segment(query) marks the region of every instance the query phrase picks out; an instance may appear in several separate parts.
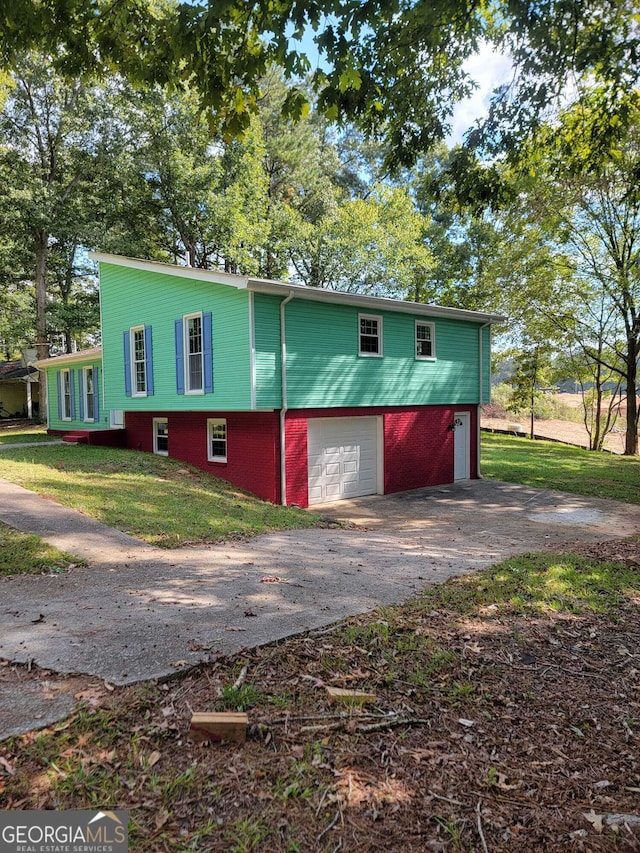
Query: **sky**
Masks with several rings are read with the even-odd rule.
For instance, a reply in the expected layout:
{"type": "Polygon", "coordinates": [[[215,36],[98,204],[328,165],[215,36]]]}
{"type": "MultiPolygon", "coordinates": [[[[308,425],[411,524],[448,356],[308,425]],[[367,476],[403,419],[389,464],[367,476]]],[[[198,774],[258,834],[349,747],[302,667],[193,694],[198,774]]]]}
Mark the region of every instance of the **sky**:
{"type": "Polygon", "coordinates": [[[501,84],[509,81],[512,73],[510,57],[495,52],[491,45],[482,43],[479,53],[470,58],[465,64],[465,68],[473,79],[477,82],[478,87],[472,96],[462,101],[454,107],[451,134],[447,141],[450,145],[462,142],[465,131],[478,119],[486,115],[492,91],[501,84]]]}
{"type": "MultiPolygon", "coordinates": [[[[465,133],[477,119],[486,115],[492,90],[509,80],[512,72],[510,57],[497,53],[487,42],[482,42],[478,53],[471,57],[465,64],[465,68],[479,86],[472,96],[462,101],[454,107],[451,123],[451,133],[446,142],[450,145],[461,143],[465,133]]],[[[310,27],[298,43],[292,39],[290,44],[299,46],[309,59],[312,69],[323,66],[316,46],[313,40],[313,33],[310,27]]]]}

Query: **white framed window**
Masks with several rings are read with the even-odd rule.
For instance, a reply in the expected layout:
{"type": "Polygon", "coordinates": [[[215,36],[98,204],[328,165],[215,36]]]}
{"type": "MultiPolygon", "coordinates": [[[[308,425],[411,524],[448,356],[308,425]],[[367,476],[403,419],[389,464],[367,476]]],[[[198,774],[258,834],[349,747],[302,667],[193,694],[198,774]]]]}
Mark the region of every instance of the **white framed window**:
{"type": "Polygon", "coordinates": [[[185,393],[204,393],[203,346],[203,333],[202,312],[184,316],[185,365],[185,393]]]}
{"type": "Polygon", "coordinates": [[[132,396],[146,396],[147,392],[146,373],[146,359],[145,330],[144,326],[135,327],[130,330],[131,342],[131,366],[132,396]]]}
{"type": "Polygon", "coordinates": [[[431,360],[435,359],[435,324],[431,322],[416,321],[415,326],[415,355],[416,359],[422,359],[431,360]]]}
{"type": "Polygon", "coordinates": [[[96,412],[95,399],[95,371],[93,367],[84,367],[83,372],[84,422],[94,422],[96,412]]]}
{"type": "Polygon", "coordinates": [[[383,353],[382,324],[382,317],[378,315],[358,314],[359,330],[359,355],[366,356],[381,357],[383,353]]]}
{"type": "Polygon", "coordinates": [[[61,370],[61,412],[62,420],[72,421],[72,385],[71,372],[69,369],[61,370]]]}
{"type": "Polygon", "coordinates": [[[221,462],[227,462],[227,424],[226,419],[208,419],[207,424],[208,456],[208,461],[221,462]]]}
{"type": "Polygon", "coordinates": [[[153,418],[153,451],[155,454],[168,456],[168,440],[169,436],[168,425],[168,420],[165,418],[153,418]]]}

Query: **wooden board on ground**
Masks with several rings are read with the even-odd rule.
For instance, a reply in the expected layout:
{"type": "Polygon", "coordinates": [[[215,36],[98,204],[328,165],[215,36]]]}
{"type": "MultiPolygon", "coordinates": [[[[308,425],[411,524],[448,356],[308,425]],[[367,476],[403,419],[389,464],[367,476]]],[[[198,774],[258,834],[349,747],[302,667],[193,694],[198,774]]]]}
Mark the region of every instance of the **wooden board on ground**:
{"type": "Polygon", "coordinates": [[[326,691],[330,702],[348,704],[361,704],[376,702],[376,695],[368,692],[355,689],[349,689],[327,686],[326,691]]]}
{"type": "Polygon", "coordinates": [[[203,741],[208,740],[212,742],[231,741],[244,742],[246,738],[246,733],[248,722],[248,714],[239,712],[200,712],[192,714],[189,736],[193,741],[203,741]]]}

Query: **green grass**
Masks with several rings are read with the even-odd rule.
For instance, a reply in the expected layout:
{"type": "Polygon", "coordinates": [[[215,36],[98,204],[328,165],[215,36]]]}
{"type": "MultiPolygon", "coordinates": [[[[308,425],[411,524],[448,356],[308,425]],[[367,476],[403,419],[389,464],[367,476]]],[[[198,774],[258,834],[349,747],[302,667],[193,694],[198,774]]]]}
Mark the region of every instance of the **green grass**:
{"type": "Polygon", "coordinates": [[[444,609],[464,616],[477,615],[490,606],[495,615],[530,615],[553,612],[571,614],[597,613],[615,617],[619,609],[640,586],[640,575],[636,568],[613,562],[603,562],[570,554],[555,554],[543,553],[520,555],[473,575],[461,577],[431,590],[425,595],[424,606],[428,609],[444,609]]]}
{"type": "Polygon", "coordinates": [[[45,425],[33,425],[26,427],[22,425],[18,426],[8,426],[0,423],[0,445],[15,444],[55,440],[56,437],[47,434],[45,425]]]}
{"type": "Polygon", "coordinates": [[[586,451],[576,447],[545,441],[534,441],[516,437],[482,433],[482,472],[485,477],[542,488],[557,489],[582,495],[610,498],[630,503],[640,503],[640,457],[624,457],[606,453],[586,451]]]}
{"type": "Polygon", "coordinates": [[[274,530],[315,527],[320,523],[319,517],[299,509],[276,506],[250,495],[183,462],[147,453],[100,447],[58,445],[5,450],[0,455],[0,476],[62,504],[79,510],[107,525],[159,546],[169,548],[255,535],[274,530]]]}
{"type": "Polygon", "coordinates": [[[46,544],[37,536],[22,533],[0,523],[0,576],[6,576],[29,573],[55,573],[65,571],[72,565],[84,565],[84,561],[74,557],[46,544]]]}

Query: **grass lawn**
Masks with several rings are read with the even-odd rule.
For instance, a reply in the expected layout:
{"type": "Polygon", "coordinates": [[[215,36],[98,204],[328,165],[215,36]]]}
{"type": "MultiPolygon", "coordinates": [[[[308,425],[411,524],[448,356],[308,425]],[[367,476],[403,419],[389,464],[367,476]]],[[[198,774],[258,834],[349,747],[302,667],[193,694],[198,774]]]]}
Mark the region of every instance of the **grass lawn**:
{"type": "Polygon", "coordinates": [[[106,524],[158,546],[171,548],[186,544],[213,542],[235,537],[250,536],[273,530],[312,527],[321,523],[319,516],[298,509],[275,506],[250,495],[183,462],[147,453],[100,447],[56,445],[5,450],[0,455],[0,476],[60,503],[80,510],[106,524]]]}
{"type": "MultiPolygon", "coordinates": [[[[14,738],[5,744],[0,807],[26,809],[119,808],[129,810],[131,853],[205,851],[292,853],[296,851],[496,851],[637,850],[640,832],[632,817],[638,813],[640,704],[637,688],[637,637],[640,632],[640,574],[636,565],[572,556],[548,554],[521,557],[429,590],[399,607],[389,607],[334,627],[225,658],[213,649],[212,662],[173,682],[114,689],[90,680],[78,694],[86,703],[69,720],[42,732],[14,738]],[[196,745],[187,738],[192,711],[247,710],[250,725],[246,744],[196,745]],[[364,706],[329,704],[325,686],[356,688],[375,694],[375,702],[364,706]]],[[[36,679],[22,669],[15,677],[36,679]]]]}
{"type": "Polygon", "coordinates": [[[543,441],[532,441],[528,439],[482,432],[481,436],[482,446],[482,472],[485,477],[543,488],[557,489],[583,495],[614,499],[630,503],[640,503],[640,457],[624,457],[612,454],[588,451],[558,443],[543,441]]]}
{"type": "Polygon", "coordinates": [[[0,420],[0,445],[45,441],[50,441],[56,438],[47,434],[45,425],[36,424],[25,426],[24,422],[15,424],[4,423],[0,420]]]}
{"type": "Polygon", "coordinates": [[[85,564],[83,560],[74,557],[46,544],[37,536],[22,533],[0,523],[0,577],[28,573],[57,573],[65,571],[75,566],[85,564]]]}

